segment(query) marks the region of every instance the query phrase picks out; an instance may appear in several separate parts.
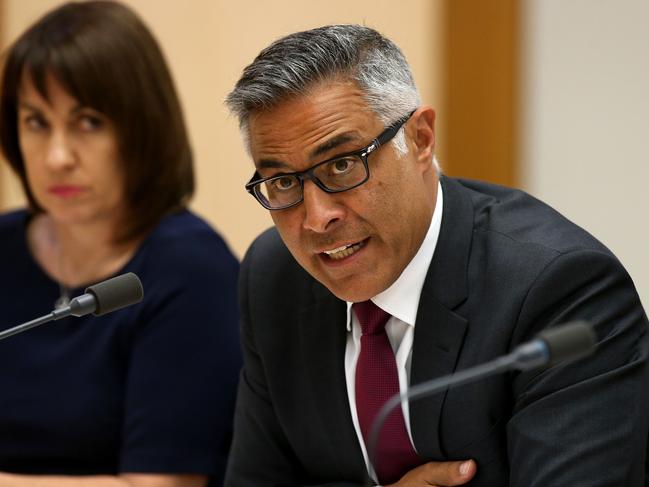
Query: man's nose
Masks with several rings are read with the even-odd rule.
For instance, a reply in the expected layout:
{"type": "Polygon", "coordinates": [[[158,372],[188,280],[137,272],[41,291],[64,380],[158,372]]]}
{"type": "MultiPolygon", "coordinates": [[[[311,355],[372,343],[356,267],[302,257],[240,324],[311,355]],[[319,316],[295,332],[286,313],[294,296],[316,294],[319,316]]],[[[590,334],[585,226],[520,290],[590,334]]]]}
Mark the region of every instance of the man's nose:
{"type": "Polygon", "coordinates": [[[344,218],[345,210],[343,206],[338,202],[334,194],[327,193],[321,189],[312,181],[305,180],[303,190],[303,202],[305,215],[304,217],[303,228],[318,233],[322,233],[330,230],[333,225],[344,218]]]}

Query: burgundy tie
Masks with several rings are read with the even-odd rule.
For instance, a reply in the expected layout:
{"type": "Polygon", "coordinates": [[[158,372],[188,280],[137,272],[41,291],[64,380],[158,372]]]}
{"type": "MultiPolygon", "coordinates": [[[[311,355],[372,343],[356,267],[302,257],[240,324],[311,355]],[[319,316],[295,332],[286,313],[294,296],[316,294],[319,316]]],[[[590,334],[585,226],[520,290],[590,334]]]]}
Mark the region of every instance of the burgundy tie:
{"type": "MultiPolygon", "coordinates": [[[[385,328],[390,315],[370,301],[353,304],[353,309],[360,323],[362,331],[360,353],[357,364],[355,382],[356,405],[361,431],[367,448],[373,422],[382,406],[395,394],[399,393],[399,383],[396,362],[385,328]]],[[[422,463],[411,445],[401,407],[396,407],[387,418],[381,430],[375,449],[375,458],[371,459],[380,484],[387,484],[396,482],[408,471],[422,463]]]]}

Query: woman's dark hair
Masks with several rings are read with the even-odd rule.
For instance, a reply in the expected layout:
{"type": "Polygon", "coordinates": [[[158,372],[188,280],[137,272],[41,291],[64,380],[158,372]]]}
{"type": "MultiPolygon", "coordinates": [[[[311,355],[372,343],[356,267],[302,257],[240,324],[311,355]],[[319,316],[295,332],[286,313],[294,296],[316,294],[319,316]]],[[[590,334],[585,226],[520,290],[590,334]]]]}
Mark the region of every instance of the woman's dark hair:
{"type": "Polygon", "coordinates": [[[160,48],[149,30],[130,8],[112,1],[92,1],[80,3],[68,3],[48,13],[21,35],[9,49],[5,61],[0,90],[0,146],[6,158],[20,178],[31,209],[37,212],[41,211],[29,187],[18,138],[18,94],[25,76],[29,77],[40,94],[47,99],[47,74],[53,75],[63,88],[81,104],[99,111],[109,118],[116,128],[125,182],[125,195],[130,213],[121,226],[122,230],[116,237],[116,241],[124,241],[141,235],[155,225],[163,215],[184,207],[193,194],[194,182],[192,155],[180,105],[171,76],[160,48]]]}

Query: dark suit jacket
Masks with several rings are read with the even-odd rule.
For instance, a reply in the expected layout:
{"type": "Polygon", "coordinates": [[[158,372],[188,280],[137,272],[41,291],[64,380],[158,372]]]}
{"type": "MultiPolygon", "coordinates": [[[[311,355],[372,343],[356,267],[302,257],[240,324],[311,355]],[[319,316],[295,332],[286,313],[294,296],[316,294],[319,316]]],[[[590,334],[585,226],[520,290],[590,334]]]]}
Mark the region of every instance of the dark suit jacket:
{"type": "MultiPolygon", "coordinates": [[[[587,319],[595,325],[599,340],[597,353],[587,358],[541,370],[504,374],[410,403],[411,428],[416,449],[425,460],[476,459],[479,471],[470,486],[562,487],[644,485],[649,408],[648,349],[647,320],[631,279],[616,258],[602,244],[547,206],[522,192],[478,182],[442,178],[445,210],[437,246],[423,289],[416,321],[410,378],[412,385],[484,362],[507,353],[542,329],[576,319],[587,319]]],[[[274,228],[261,235],[251,247],[243,263],[240,286],[245,364],[239,391],[233,443],[226,486],[299,485],[358,485],[369,481],[350,413],[344,375],[344,355],[346,336],[345,305],[295,263],[274,228]]]]}

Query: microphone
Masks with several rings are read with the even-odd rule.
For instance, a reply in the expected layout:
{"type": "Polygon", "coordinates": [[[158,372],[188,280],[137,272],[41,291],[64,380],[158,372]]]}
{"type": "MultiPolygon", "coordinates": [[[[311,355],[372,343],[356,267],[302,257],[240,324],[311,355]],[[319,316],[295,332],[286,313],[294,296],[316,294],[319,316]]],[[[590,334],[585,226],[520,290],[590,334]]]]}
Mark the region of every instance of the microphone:
{"type": "Polygon", "coordinates": [[[143,288],[140,280],[135,273],[126,273],[90,286],[85,289],[85,293],[71,300],[67,306],[56,309],[47,315],[0,332],[0,340],[4,339],[48,322],[53,321],[69,316],[80,317],[91,313],[96,317],[140,302],[143,298],[143,288]]]}
{"type": "Polygon", "coordinates": [[[375,457],[376,447],[380,431],[385,421],[394,408],[405,401],[410,401],[437,393],[451,386],[456,386],[472,382],[476,380],[510,370],[528,370],[547,365],[551,365],[568,360],[572,360],[586,356],[594,351],[596,343],[596,335],[591,325],[585,321],[576,321],[544,330],[537,335],[535,339],[517,346],[512,352],[488,362],[448,375],[437,378],[415,385],[402,394],[395,394],[383,405],[374,421],[370,432],[368,446],[368,456],[372,464],[375,457]]]}

